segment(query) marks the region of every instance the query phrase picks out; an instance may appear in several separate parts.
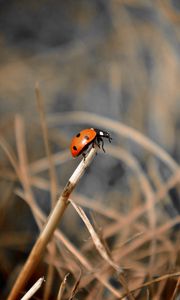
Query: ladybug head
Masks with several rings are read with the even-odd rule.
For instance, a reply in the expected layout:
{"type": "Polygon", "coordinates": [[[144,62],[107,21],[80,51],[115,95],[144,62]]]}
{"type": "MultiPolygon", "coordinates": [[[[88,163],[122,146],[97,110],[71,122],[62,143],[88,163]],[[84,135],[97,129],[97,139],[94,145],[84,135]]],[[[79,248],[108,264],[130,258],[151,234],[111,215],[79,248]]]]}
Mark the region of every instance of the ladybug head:
{"type": "Polygon", "coordinates": [[[96,132],[98,137],[105,138],[107,138],[109,140],[110,144],[112,139],[110,135],[107,131],[105,131],[98,129],[94,129],[96,132]]]}

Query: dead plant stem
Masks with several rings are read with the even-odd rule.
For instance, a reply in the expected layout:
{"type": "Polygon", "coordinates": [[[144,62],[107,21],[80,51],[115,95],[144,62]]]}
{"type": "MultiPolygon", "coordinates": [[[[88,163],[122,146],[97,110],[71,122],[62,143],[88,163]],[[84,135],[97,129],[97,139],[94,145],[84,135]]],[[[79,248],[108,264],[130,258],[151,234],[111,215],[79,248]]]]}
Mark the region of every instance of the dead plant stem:
{"type": "Polygon", "coordinates": [[[8,300],[16,300],[19,294],[25,287],[28,280],[37,266],[37,265],[41,259],[45,249],[51,238],[67,207],[69,202],[68,199],[70,195],[79,181],[83,175],[86,169],[92,161],[96,154],[96,147],[91,149],[87,156],[85,160],[83,159],[78,166],[70,178],[63,191],[49,217],[45,226],[35,244],[32,250],[13,287],[9,295],[8,300]]]}

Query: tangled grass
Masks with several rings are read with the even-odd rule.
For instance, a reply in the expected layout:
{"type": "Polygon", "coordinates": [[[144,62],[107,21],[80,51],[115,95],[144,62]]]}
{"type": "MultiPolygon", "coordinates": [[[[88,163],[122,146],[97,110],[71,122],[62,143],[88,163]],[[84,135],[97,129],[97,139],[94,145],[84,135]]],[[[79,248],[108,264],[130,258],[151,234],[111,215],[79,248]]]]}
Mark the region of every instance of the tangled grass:
{"type": "MultiPolygon", "coordinates": [[[[34,282],[38,272],[45,278],[45,282],[41,281],[40,295],[44,292],[44,297],[50,297],[56,299],[90,299],[94,297],[101,299],[121,299],[125,298],[134,299],[178,299],[179,281],[179,229],[180,217],[177,212],[172,219],[165,208],[168,204],[170,209],[172,205],[169,190],[178,190],[180,178],[180,172],[178,164],[163,149],[139,132],[118,122],[89,113],[73,112],[65,115],[58,114],[48,117],[48,123],[50,127],[71,125],[78,122],[82,124],[87,120],[91,126],[107,128],[115,136],[113,145],[105,147],[108,155],[104,155],[103,160],[113,157],[127,166],[127,177],[129,182],[128,191],[128,200],[119,196],[121,192],[121,184],[112,189],[108,198],[101,201],[100,190],[94,191],[94,198],[90,199],[79,192],[69,196],[70,206],[67,210],[66,227],[67,235],[59,226],[51,236],[51,242],[46,241],[46,252],[37,255],[42,262],[31,270],[28,276],[33,278],[34,282]],[[147,154],[142,156],[146,158],[142,169],[142,162],[137,159],[128,146],[128,150],[117,144],[122,137],[135,143],[147,154]],[[72,233],[77,235],[80,242],[76,243],[67,236],[71,233],[71,221],[78,212],[76,228],[72,228],[72,233]],[[157,166],[159,160],[169,171],[168,179],[164,180],[157,166]],[[78,226],[78,218],[82,219],[84,225],[78,226]],[[84,241],[83,226],[87,228],[84,241]],[[45,264],[44,271],[42,260],[45,264]]],[[[1,147],[8,158],[13,168],[4,164],[1,178],[10,184],[11,192],[17,195],[26,202],[39,229],[41,231],[47,221],[47,216],[39,204],[39,199],[34,191],[34,187],[51,195],[55,195],[63,188],[57,185],[58,179],[57,170],[71,161],[69,152],[63,150],[52,154],[50,150],[48,156],[28,163],[26,144],[25,123],[21,116],[17,116],[14,124],[17,155],[5,137],[0,139],[1,147]],[[46,170],[50,174],[49,181],[45,175],[46,170]],[[16,187],[19,181],[20,186],[16,187]]],[[[21,235],[13,231],[9,237],[9,248],[25,247],[28,240],[28,233],[24,233],[25,238],[23,242],[21,235]]],[[[11,208],[5,199],[0,209],[7,215],[11,208]]],[[[19,267],[18,261],[13,272],[7,279],[9,290],[12,285],[12,277],[19,267]]],[[[1,241],[1,247],[6,246],[8,233],[4,232],[1,241]]],[[[92,165],[95,165],[100,157],[99,154],[92,165]]],[[[104,172],[103,163],[99,172],[104,172]]],[[[24,284],[28,286],[29,277],[24,284]]],[[[24,294],[24,290],[19,290],[20,294],[24,294]]],[[[52,201],[52,211],[55,205],[52,201]]],[[[13,216],[16,220],[16,212],[13,216]]],[[[3,226],[3,218],[0,225],[3,226]]],[[[96,172],[96,165],[93,171],[96,172]]]]}

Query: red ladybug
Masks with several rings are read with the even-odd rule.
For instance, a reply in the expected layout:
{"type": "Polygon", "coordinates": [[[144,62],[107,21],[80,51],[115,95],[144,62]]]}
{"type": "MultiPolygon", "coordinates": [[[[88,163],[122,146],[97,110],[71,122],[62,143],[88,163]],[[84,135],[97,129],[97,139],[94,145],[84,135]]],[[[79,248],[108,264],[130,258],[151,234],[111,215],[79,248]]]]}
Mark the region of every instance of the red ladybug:
{"type": "Polygon", "coordinates": [[[111,142],[112,138],[111,138],[109,133],[105,131],[99,129],[89,128],[90,129],[85,129],[72,138],[70,149],[72,156],[75,157],[79,156],[81,153],[85,158],[85,152],[91,144],[93,148],[94,144],[97,144],[99,147],[100,148],[101,146],[104,152],[105,152],[104,146],[104,142],[103,138],[107,138],[111,144],[111,142]]]}

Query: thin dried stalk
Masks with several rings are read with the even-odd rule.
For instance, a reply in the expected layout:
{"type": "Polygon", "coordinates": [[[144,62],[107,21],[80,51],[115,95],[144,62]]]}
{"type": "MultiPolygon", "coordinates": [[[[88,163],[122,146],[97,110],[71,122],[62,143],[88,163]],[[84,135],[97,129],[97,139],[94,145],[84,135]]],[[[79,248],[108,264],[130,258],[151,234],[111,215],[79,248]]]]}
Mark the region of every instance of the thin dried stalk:
{"type": "MultiPolygon", "coordinates": [[[[53,162],[48,135],[48,131],[46,119],[45,114],[44,102],[39,88],[39,84],[37,83],[35,88],[36,96],[38,107],[39,114],[44,143],[46,153],[48,162],[50,181],[51,202],[52,209],[55,205],[56,198],[57,192],[57,180],[55,168],[53,162]]],[[[54,268],[52,264],[49,264],[48,268],[47,277],[47,282],[44,291],[44,300],[47,300],[49,297],[53,280],[54,274],[54,268]]],[[[52,240],[51,243],[51,254],[52,256],[56,254],[56,249],[55,245],[52,240]]]]}
{"type": "Polygon", "coordinates": [[[129,255],[134,251],[147,242],[148,242],[153,239],[151,238],[158,239],[158,236],[160,236],[164,234],[171,228],[177,224],[179,224],[180,222],[180,216],[177,216],[172,220],[167,223],[162,225],[162,226],[157,227],[155,232],[153,232],[150,230],[147,231],[143,238],[142,237],[138,238],[131,244],[131,243],[124,248],[121,249],[121,253],[117,254],[118,258],[118,259],[122,259],[122,257],[129,255]]]}
{"type": "Polygon", "coordinates": [[[95,231],[89,220],[86,215],[82,208],[78,206],[71,200],[70,201],[71,203],[76,210],[88,229],[88,230],[97,249],[99,253],[105,261],[119,273],[119,279],[121,283],[122,284],[131,300],[134,300],[134,298],[129,291],[126,281],[122,273],[122,269],[113,261],[109,254],[98,235],[95,231]]]}
{"type": "Polygon", "coordinates": [[[35,88],[36,96],[38,107],[39,114],[43,137],[45,149],[48,161],[49,168],[50,182],[51,187],[50,192],[51,190],[51,195],[52,207],[54,207],[56,198],[57,190],[57,181],[55,169],[51,153],[51,151],[49,143],[48,132],[45,114],[45,111],[43,98],[40,91],[38,83],[37,83],[35,88]]]}
{"type": "Polygon", "coordinates": [[[81,271],[78,278],[79,279],[77,279],[71,292],[71,294],[68,300],[73,300],[74,297],[77,292],[77,290],[78,290],[81,278],[81,271]]]}
{"type": "Polygon", "coordinates": [[[42,278],[38,278],[40,279],[38,280],[37,281],[29,290],[21,299],[22,300],[27,300],[31,298],[37,291],[41,286],[44,280],[44,277],[40,277],[42,278]]]}
{"type": "Polygon", "coordinates": [[[49,217],[49,218],[44,228],[36,242],[23,268],[12,289],[8,298],[8,300],[16,300],[21,290],[25,287],[26,283],[36,267],[40,260],[43,254],[46,247],[52,236],[66,209],[68,205],[68,198],[83,175],[86,169],[92,161],[95,156],[97,151],[96,147],[91,149],[87,156],[85,160],[83,159],[78,166],[66,185],[53,210],[49,217]]]}
{"type": "MultiPolygon", "coordinates": [[[[35,161],[30,164],[29,167],[31,174],[35,174],[43,171],[48,169],[49,165],[47,158],[48,157],[46,157],[35,161]]],[[[67,150],[63,150],[52,155],[53,164],[57,166],[69,160],[69,150],[65,149],[67,150]]]]}
{"type": "MultiPolygon", "coordinates": [[[[78,261],[91,273],[93,278],[97,278],[101,283],[103,285],[115,296],[119,298],[120,294],[118,290],[113,287],[103,275],[96,272],[91,264],[82,254],[66,237],[61,231],[56,229],[54,233],[54,234],[57,239],[63,243],[73,256],[75,256],[78,261]]],[[[35,202],[30,202],[22,192],[18,190],[17,194],[28,203],[36,219],[38,218],[42,222],[44,223],[46,219],[45,215],[35,202]]]]}
{"type": "MultiPolygon", "coordinates": [[[[147,203],[140,205],[135,208],[134,209],[134,210],[127,215],[126,218],[122,219],[121,222],[117,222],[109,226],[104,235],[106,238],[110,236],[115,234],[115,233],[123,228],[123,227],[128,226],[134,222],[141,216],[148,211],[149,207],[149,204],[147,203]]],[[[155,194],[155,200],[153,198],[151,205],[154,205],[154,200],[155,202],[156,200],[155,204],[156,204],[163,200],[169,190],[170,189],[180,182],[180,167],[172,176],[168,181],[164,183],[164,184],[155,194]]]]}
{"type": "Polygon", "coordinates": [[[180,286],[180,276],[177,281],[177,283],[172,296],[170,300],[175,300],[175,297],[177,293],[180,286]]]}
{"type": "MultiPolygon", "coordinates": [[[[131,290],[131,292],[134,292],[138,290],[153,284],[154,283],[156,283],[160,281],[168,279],[168,278],[180,276],[180,272],[175,272],[177,273],[168,274],[161,276],[153,280],[147,282],[143,284],[138,287],[131,290]]],[[[125,294],[121,297],[119,298],[121,299],[125,298],[128,294],[127,293],[125,294]]]]}
{"type": "Polygon", "coordinates": [[[67,273],[64,278],[60,286],[59,291],[57,296],[57,300],[62,300],[63,298],[62,299],[64,291],[66,286],[67,278],[69,275],[69,273],[67,273]]]}
{"type": "Polygon", "coordinates": [[[50,293],[51,295],[51,290],[53,285],[53,281],[55,273],[55,271],[54,266],[52,262],[54,257],[55,257],[56,251],[56,246],[53,240],[49,243],[48,248],[49,253],[51,256],[51,260],[48,265],[48,268],[46,278],[46,284],[44,290],[43,300],[45,300],[49,299],[50,293]]]}
{"type": "Polygon", "coordinates": [[[95,231],[89,220],[86,215],[82,208],[75,204],[76,203],[72,200],[70,200],[71,203],[83,221],[88,229],[89,232],[91,236],[95,246],[99,253],[105,261],[115,269],[118,273],[122,272],[122,268],[115,264],[115,263],[111,258],[108,252],[102,242],[98,235],[95,231]]]}

